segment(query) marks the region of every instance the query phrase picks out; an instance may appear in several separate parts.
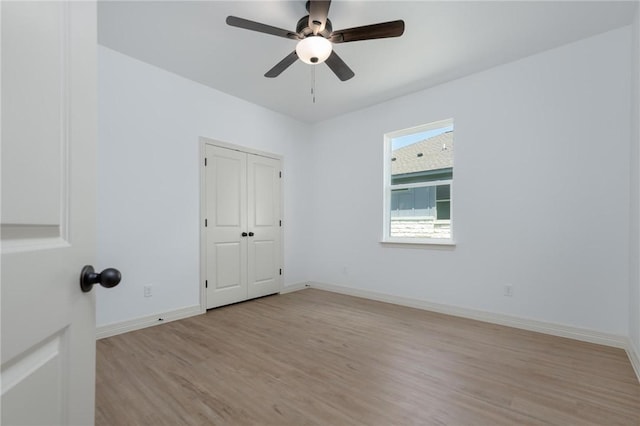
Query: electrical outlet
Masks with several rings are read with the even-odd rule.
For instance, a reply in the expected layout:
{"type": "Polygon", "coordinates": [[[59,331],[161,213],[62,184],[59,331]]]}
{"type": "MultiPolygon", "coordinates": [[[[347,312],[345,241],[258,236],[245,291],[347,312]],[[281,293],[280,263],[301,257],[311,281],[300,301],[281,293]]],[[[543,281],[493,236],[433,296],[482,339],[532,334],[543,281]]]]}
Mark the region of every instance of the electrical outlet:
{"type": "Polygon", "coordinates": [[[152,286],[150,285],[145,285],[144,288],[144,297],[151,297],[152,295],[152,286]]]}
{"type": "Polygon", "coordinates": [[[508,284],[504,286],[504,296],[511,297],[513,296],[513,285],[509,284],[508,284]]]}

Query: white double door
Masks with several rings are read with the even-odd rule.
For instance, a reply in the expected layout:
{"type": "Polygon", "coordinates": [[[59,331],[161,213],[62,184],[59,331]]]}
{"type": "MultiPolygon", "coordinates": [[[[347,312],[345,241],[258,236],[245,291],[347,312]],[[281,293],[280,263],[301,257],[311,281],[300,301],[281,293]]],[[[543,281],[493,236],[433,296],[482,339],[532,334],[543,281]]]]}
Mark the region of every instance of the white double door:
{"type": "Polygon", "coordinates": [[[281,246],[281,160],[276,158],[205,144],[206,165],[205,169],[206,235],[205,257],[206,261],[206,291],[207,309],[280,292],[282,279],[281,246]]]}

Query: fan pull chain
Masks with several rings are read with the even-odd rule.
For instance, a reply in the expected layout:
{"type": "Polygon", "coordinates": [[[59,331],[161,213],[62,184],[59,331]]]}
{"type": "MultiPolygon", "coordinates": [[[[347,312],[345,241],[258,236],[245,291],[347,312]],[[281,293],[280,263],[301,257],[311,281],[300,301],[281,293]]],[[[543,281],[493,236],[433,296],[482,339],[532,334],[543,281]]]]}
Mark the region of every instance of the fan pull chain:
{"type": "Polygon", "coordinates": [[[311,89],[312,101],[315,105],[316,100],[315,93],[315,66],[311,66],[311,89]]]}

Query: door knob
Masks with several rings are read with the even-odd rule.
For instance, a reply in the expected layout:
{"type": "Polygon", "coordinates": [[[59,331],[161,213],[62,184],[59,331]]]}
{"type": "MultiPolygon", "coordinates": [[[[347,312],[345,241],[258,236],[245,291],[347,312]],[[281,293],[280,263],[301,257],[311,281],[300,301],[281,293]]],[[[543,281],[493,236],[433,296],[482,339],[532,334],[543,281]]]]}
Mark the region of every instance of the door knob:
{"type": "Polygon", "coordinates": [[[88,292],[92,289],[93,285],[97,283],[106,288],[112,288],[119,284],[121,280],[121,272],[114,268],[109,268],[105,269],[100,273],[96,273],[94,269],[91,265],[87,265],[82,268],[80,279],[80,286],[83,292],[88,292]]]}
{"type": "Polygon", "coordinates": [[[249,232],[248,236],[249,234],[249,238],[250,237],[254,236],[254,233],[253,232],[249,232]]]}
{"type": "Polygon", "coordinates": [[[242,232],[241,236],[243,237],[247,237],[248,234],[246,232],[242,232]]]}

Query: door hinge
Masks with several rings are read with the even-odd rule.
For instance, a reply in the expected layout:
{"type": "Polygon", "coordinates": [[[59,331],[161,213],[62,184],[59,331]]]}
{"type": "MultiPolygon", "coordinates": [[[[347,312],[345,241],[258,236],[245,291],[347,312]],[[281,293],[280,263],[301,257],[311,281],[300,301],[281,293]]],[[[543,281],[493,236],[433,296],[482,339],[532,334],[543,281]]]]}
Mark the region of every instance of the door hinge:
{"type": "Polygon", "coordinates": [[[279,273],[279,275],[282,275],[282,268],[280,268],[279,273]]]}
{"type": "Polygon", "coordinates": [[[282,178],[282,171],[279,172],[279,177],[282,178]]]}
{"type": "Polygon", "coordinates": [[[207,164],[207,158],[205,158],[204,161],[204,165],[206,168],[207,164]]]}
{"type": "Polygon", "coordinates": [[[208,221],[209,220],[205,219],[205,227],[209,226],[208,225],[208,221]]]}
{"type": "Polygon", "coordinates": [[[205,280],[205,288],[208,288],[208,280],[205,280]]]}
{"type": "Polygon", "coordinates": [[[281,228],[282,224],[282,220],[279,221],[279,225],[281,228]]]}

